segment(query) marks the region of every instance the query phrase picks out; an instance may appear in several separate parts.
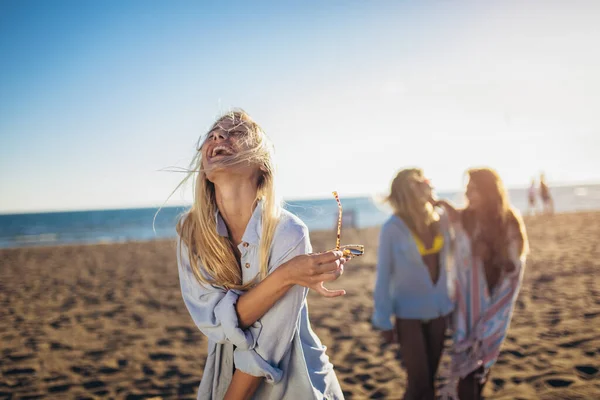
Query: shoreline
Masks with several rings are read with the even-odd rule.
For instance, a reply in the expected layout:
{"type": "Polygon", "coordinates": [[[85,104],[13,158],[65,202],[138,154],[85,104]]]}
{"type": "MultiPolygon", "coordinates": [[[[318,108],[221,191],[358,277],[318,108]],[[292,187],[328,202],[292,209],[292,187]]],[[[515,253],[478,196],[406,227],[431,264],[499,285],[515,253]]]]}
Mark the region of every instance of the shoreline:
{"type": "MultiPolygon", "coordinates": [[[[68,242],[44,243],[27,245],[0,247],[0,251],[11,249],[29,249],[54,247],[73,246],[84,246],[107,245],[129,244],[138,243],[170,242],[175,240],[175,236],[171,238],[139,239],[125,240],[105,240],[93,242],[68,242]]],[[[553,216],[588,214],[600,213],[600,209],[595,210],[588,210],[566,211],[556,213],[552,215],[536,214],[538,215],[521,215],[525,222],[530,219],[552,218],[553,216]]],[[[374,225],[372,226],[368,226],[356,228],[342,228],[344,233],[344,229],[356,231],[379,229],[381,225],[374,225]]],[[[331,230],[317,229],[319,230],[310,231],[311,234],[321,235],[327,232],[335,231],[336,228],[332,226],[331,230]]]]}

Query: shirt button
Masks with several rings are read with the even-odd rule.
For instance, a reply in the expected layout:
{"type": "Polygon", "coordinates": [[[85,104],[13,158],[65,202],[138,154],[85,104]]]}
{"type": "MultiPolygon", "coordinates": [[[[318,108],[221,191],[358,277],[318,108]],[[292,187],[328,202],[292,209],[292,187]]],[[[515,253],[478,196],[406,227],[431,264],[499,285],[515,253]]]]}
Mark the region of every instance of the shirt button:
{"type": "Polygon", "coordinates": [[[250,263],[246,263],[245,266],[247,268],[251,267],[250,266],[250,263]]]}
{"type": "Polygon", "coordinates": [[[242,246],[243,244],[243,247],[248,247],[249,244],[247,242],[243,242],[242,246]]]}

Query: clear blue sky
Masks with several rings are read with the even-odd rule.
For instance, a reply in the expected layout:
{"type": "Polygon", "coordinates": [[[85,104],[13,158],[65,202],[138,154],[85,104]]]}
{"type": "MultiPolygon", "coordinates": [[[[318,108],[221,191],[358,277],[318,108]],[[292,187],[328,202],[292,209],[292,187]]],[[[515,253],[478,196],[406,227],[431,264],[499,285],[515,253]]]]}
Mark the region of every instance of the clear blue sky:
{"type": "MultiPolygon", "coordinates": [[[[600,119],[597,112],[600,101],[600,2],[532,1],[463,2],[345,1],[263,2],[139,1],[1,1],[0,8],[0,212],[151,206],[163,204],[182,176],[159,169],[187,165],[197,140],[220,112],[236,105],[245,108],[264,128],[275,144],[279,169],[279,193],[288,199],[330,196],[332,189],[347,197],[385,192],[394,173],[403,166],[422,166],[440,190],[461,188],[465,168],[477,165],[495,166],[509,186],[524,186],[543,169],[552,182],[600,181],[600,119]]],[[[173,195],[169,205],[190,200],[189,190],[173,195]]]]}

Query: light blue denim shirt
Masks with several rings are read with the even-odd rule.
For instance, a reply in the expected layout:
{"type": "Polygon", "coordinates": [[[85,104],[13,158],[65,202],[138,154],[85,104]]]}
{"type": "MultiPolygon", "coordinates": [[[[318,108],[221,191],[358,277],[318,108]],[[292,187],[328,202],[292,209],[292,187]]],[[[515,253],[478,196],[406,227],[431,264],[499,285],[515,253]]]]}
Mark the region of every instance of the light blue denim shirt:
{"type": "Polygon", "coordinates": [[[377,274],[374,295],[374,313],[372,319],[372,323],[375,328],[383,330],[393,329],[392,316],[408,319],[428,320],[447,315],[452,311],[454,306],[449,294],[448,279],[448,269],[453,261],[451,245],[452,235],[446,215],[440,211],[440,229],[444,237],[444,246],[440,254],[440,272],[438,281],[434,284],[427,268],[422,259],[410,230],[400,217],[393,215],[383,224],[380,233],[377,267],[377,274]]]}
{"type": "MultiPolygon", "coordinates": [[[[178,238],[177,254],[182,295],[187,308],[194,322],[208,339],[208,356],[199,388],[197,398],[204,400],[223,398],[231,381],[234,367],[248,374],[266,378],[252,397],[256,399],[343,399],[343,394],[333,368],[326,353],[326,348],[312,330],[309,321],[306,297],[309,289],[295,285],[261,318],[248,329],[240,329],[234,304],[242,292],[211,285],[200,284],[192,274],[186,245],[178,238]]],[[[269,274],[280,265],[298,255],[310,253],[312,249],[307,228],[303,222],[292,214],[284,210],[274,236],[269,267],[269,274]]],[[[261,204],[259,204],[251,217],[239,246],[244,283],[251,281],[259,272],[259,247],[261,235],[261,204]]],[[[227,228],[221,216],[216,213],[218,235],[228,236],[227,228]]]]}

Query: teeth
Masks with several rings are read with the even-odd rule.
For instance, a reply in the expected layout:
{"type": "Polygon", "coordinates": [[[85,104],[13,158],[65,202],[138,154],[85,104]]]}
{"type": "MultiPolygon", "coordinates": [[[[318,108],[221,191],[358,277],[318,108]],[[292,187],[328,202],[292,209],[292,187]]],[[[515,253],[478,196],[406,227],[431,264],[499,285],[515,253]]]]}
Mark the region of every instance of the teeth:
{"type": "Polygon", "coordinates": [[[212,156],[212,157],[216,156],[218,151],[222,151],[225,153],[223,154],[230,155],[231,153],[231,152],[227,147],[223,146],[217,146],[213,149],[212,156]]]}

